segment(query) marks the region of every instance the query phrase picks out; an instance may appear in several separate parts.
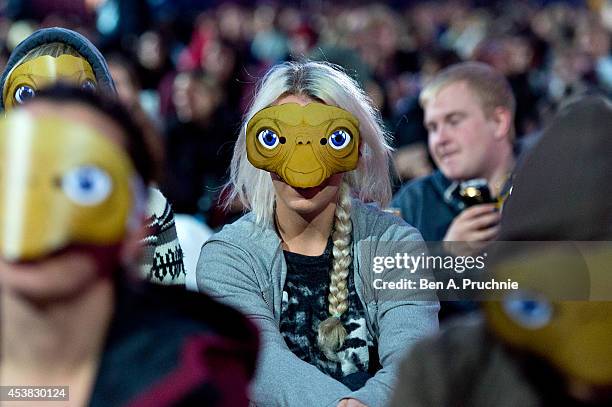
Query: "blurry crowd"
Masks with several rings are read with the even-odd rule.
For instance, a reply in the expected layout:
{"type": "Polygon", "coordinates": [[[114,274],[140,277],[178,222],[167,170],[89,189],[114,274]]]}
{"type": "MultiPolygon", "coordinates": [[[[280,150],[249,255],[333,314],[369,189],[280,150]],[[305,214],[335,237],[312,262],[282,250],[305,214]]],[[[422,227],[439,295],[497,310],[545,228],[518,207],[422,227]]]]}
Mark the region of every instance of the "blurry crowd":
{"type": "Polygon", "coordinates": [[[62,385],[74,405],[118,406],[262,405],[359,407],[398,406],[609,406],[612,399],[611,294],[612,232],[612,137],[612,60],[611,56],[612,0],[420,1],[363,2],[322,0],[235,2],[195,0],[0,0],[0,157],[0,365],[1,401],[25,398],[16,387],[62,385]],[[488,242],[528,242],[505,253],[488,242]],[[478,266],[475,253],[492,254],[489,266],[478,266]],[[436,267],[414,261],[425,258],[445,260],[436,267]],[[466,298],[458,296],[454,278],[461,280],[466,298]],[[481,291],[502,291],[498,297],[480,297],[481,291]],[[137,265],[148,283],[132,278],[137,265]],[[419,287],[409,285],[408,275],[419,276],[419,287]]]}
{"type": "Polygon", "coordinates": [[[612,2],[604,0],[578,1],[421,1],[376,3],[335,1],[249,2],[142,0],[91,0],[77,1],[9,0],[4,3],[0,26],[0,64],[3,68],[10,51],[20,41],[39,27],[60,26],[75,29],[93,40],[107,58],[120,98],[143,123],[147,123],[149,141],[159,167],[157,182],[176,212],[194,215],[215,229],[231,218],[216,204],[227,173],[240,120],[254,91],[255,83],[269,67],[281,61],[307,58],[339,64],[360,83],[378,107],[396,150],[397,184],[429,173],[434,169],[426,148],[427,133],[422,124],[423,112],[416,99],[424,83],[440,69],[459,61],[474,60],[488,63],[507,76],[517,99],[516,129],[518,139],[538,131],[562,101],[575,94],[594,91],[612,95],[612,64],[610,37],[612,26],[612,2]]]}

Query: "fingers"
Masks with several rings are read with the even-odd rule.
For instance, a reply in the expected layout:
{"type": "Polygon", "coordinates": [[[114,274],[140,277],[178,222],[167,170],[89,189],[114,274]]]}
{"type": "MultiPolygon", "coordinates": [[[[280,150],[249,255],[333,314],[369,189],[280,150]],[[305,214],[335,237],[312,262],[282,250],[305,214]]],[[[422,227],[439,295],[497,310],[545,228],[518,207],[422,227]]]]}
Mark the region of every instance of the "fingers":
{"type": "Polygon", "coordinates": [[[472,218],[469,222],[469,229],[474,230],[479,230],[489,228],[495,226],[500,222],[501,218],[501,214],[498,212],[492,212],[490,213],[486,213],[479,216],[475,218],[472,218]]]}
{"type": "Polygon", "coordinates": [[[494,204],[483,204],[468,208],[456,217],[451,224],[444,239],[446,241],[463,241],[467,242],[492,240],[497,236],[499,227],[498,226],[501,219],[501,214],[496,209],[494,204]]]}
{"type": "Polygon", "coordinates": [[[496,204],[482,204],[478,205],[475,205],[464,210],[459,216],[466,220],[476,218],[489,213],[499,213],[496,208],[496,204]]]}
{"type": "Polygon", "coordinates": [[[367,407],[367,406],[356,399],[347,399],[348,402],[346,407],[367,407]]]}
{"type": "Polygon", "coordinates": [[[347,399],[342,399],[338,405],[336,406],[339,407],[366,407],[368,406],[364,404],[358,400],[356,399],[351,398],[347,399]]]}
{"type": "Polygon", "coordinates": [[[476,232],[473,235],[473,241],[490,241],[496,239],[499,234],[500,228],[499,224],[495,226],[476,232]]]}

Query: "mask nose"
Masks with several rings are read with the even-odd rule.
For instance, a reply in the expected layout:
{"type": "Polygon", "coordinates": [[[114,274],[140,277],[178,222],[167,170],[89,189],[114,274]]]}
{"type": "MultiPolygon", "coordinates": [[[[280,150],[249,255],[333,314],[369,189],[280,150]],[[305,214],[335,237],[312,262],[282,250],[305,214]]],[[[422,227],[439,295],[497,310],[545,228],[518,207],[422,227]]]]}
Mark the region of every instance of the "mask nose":
{"type": "Polygon", "coordinates": [[[303,136],[300,136],[296,137],[296,145],[304,145],[311,144],[311,140],[308,138],[303,136]]]}

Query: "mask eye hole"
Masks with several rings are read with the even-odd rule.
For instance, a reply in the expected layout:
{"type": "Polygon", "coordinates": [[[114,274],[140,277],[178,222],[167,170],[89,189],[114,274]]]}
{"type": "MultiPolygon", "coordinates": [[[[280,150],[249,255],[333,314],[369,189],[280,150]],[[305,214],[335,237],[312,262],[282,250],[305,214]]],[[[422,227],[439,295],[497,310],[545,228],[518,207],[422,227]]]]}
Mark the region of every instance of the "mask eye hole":
{"type": "Polygon", "coordinates": [[[539,329],[544,327],[551,321],[553,314],[553,308],[551,303],[546,299],[541,296],[523,292],[519,292],[508,298],[503,301],[503,307],[505,312],[514,322],[527,329],[539,329]]]}
{"type": "Polygon", "coordinates": [[[35,90],[31,87],[27,85],[20,85],[16,90],[14,96],[15,101],[19,104],[23,104],[26,101],[33,98],[36,94],[35,90]]]}
{"type": "Polygon", "coordinates": [[[98,204],[105,200],[110,195],[112,188],[112,182],[111,178],[107,172],[95,166],[81,166],[71,170],[64,175],[61,180],[61,187],[68,198],[77,204],[85,206],[93,206],[98,204]]]}
{"type": "Polygon", "coordinates": [[[91,80],[89,79],[87,79],[82,82],[81,87],[83,90],[91,92],[95,92],[96,91],[96,87],[95,83],[91,80]]]}
{"type": "Polygon", "coordinates": [[[328,138],[330,146],[335,149],[339,150],[347,146],[351,140],[351,136],[349,132],[345,130],[340,129],[334,131],[328,138]]]}
{"type": "Polygon", "coordinates": [[[279,138],[275,132],[269,129],[264,129],[258,133],[258,139],[261,145],[268,149],[272,149],[276,147],[279,143],[279,138]]]}

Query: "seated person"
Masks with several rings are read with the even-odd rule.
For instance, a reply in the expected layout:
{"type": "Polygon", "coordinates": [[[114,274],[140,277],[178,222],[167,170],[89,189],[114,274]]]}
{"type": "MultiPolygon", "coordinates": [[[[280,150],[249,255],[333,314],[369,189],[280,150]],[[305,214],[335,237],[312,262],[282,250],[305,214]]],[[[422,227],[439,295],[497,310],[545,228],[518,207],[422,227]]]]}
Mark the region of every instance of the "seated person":
{"type": "Polygon", "coordinates": [[[5,386],[69,386],[70,406],[186,406],[197,405],[224,406],[247,405],[247,385],[253,373],[257,349],[257,337],[253,327],[239,313],[200,294],[185,292],[182,288],[156,286],[133,278],[144,227],[144,206],[151,169],[142,134],[123,108],[90,92],[67,88],[42,90],[35,99],[9,112],[0,121],[0,161],[2,168],[0,179],[0,332],[0,385],[5,386]]]}
{"type": "MultiPolygon", "coordinates": [[[[387,203],[391,193],[389,177],[389,149],[377,114],[355,82],[339,69],[325,63],[303,62],[277,65],[270,70],[261,82],[235,146],[231,169],[228,206],[237,198],[252,211],[210,238],[203,246],[196,273],[198,288],[220,300],[233,305],[259,324],[263,335],[263,348],[251,400],[257,405],[308,406],[383,406],[388,401],[397,363],[406,350],[418,339],[437,330],[438,300],[417,291],[392,299],[382,298],[384,291],[371,295],[375,274],[371,271],[375,256],[392,256],[397,248],[420,254],[423,246],[420,234],[400,219],[363,202],[387,203]]],[[[383,277],[390,278],[402,272],[390,268],[383,277]]]]}
{"type": "MultiPolygon", "coordinates": [[[[4,109],[9,110],[36,96],[38,91],[58,82],[68,83],[91,91],[100,92],[113,97],[117,97],[115,87],[104,58],[93,44],[83,36],[71,30],[55,27],[38,30],[19,44],[12,52],[0,80],[0,87],[2,94],[0,101],[0,110],[4,109]]],[[[162,284],[183,285],[185,281],[185,273],[182,260],[182,252],[177,237],[172,210],[168,202],[158,189],[150,188],[146,207],[148,231],[143,239],[144,253],[140,261],[140,269],[143,276],[149,280],[162,284]]]]}
{"type": "Polygon", "coordinates": [[[509,278],[519,283],[519,288],[503,294],[499,300],[484,303],[484,313],[471,321],[463,320],[434,337],[417,344],[402,365],[396,391],[391,406],[439,407],[454,406],[478,407],[493,406],[509,407],[570,406],[612,406],[612,324],[610,317],[612,310],[611,240],[612,190],[608,177],[612,171],[612,137],[612,105],[601,97],[591,96],[563,108],[543,134],[541,140],[518,170],[514,182],[515,187],[504,208],[500,239],[507,241],[493,265],[495,276],[501,280],[509,278]]]}
{"type": "MultiPolygon", "coordinates": [[[[504,76],[486,64],[469,62],[452,65],[436,74],[420,93],[419,101],[424,110],[424,125],[428,132],[429,151],[438,169],[430,175],[407,183],[394,196],[390,206],[407,222],[419,230],[426,241],[445,241],[441,247],[430,249],[456,255],[472,255],[498,236],[500,215],[499,204],[492,201],[502,201],[511,188],[511,175],[515,162],[513,151],[515,101],[510,85],[504,76]],[[473,198],[463,196],[462,185],[472,182],[473,198]],[[485,190],[474,188],[482,186],[485,190]]],[[[476,309],[476,304],[468,301],[441,301],[440,321],[476,309]]]]}
{"type": "Polygon", "coordinates": [[[469,62],[453,65],[439,72],[420,93],[419,100],[425,112],[424,124],[428,132],[429,152],[439,169],[432,174],[404,185],[394,196],[391,206],[400,212],[401,217],[420,231],[426,241],[440,241],[483,242],[495,240],[499,231],[499,212],[493,203],[485,203],[468,207],[459,195],[460,182],[476,179],[486,180],[492,197],[505,196],[510,188],[510,175],[514,167],[515,159],[513,153],[515,100],[508,82],[505,77],[486,64],[469,62]]]}

